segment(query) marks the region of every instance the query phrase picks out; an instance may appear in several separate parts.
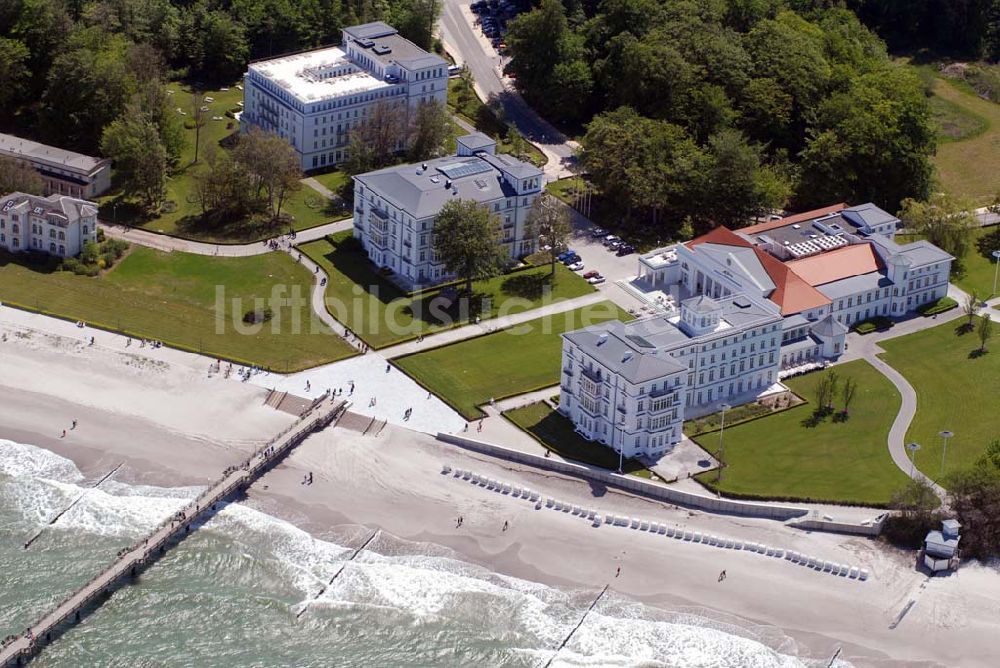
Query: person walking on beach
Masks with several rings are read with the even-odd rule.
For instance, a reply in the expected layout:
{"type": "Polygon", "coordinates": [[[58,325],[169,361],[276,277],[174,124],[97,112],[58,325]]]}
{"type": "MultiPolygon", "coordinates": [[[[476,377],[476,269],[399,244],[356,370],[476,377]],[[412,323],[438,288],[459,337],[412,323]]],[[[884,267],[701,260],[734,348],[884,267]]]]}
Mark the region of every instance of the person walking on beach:
{"type": "Polygon", "coordinates": [[[61,438],[65,438],[67,433],[65,429],[61,431],[63,432],[62,433],[61,438]]]}
{"type": "Polygon", "coordinates": [[[313,472],[310,471],[308,475],[308,483],[309,485],[313,484],[313,472]]]}
{"type": "Polygon", "coordinates": [[[726,570],[722,570],[718,578],[718,582],[721,582],[725,580],[727,576],[726,570]]]}
{"type": "Polygon", "coordinates": [[[503,524],[502,531],[505,532],[506,532],[509,527],[509,525],[508,521],[505,520],[503,524]]]}
{"type": "Polygon", "coordinates": [[[75,429],[77,426],[78,422],[75,418],[72,422],[72,425],[71,429],[75,429]]]}
{"type": "Polygon", "coordinates": [[[463,522],[463,517],[461,516],[457,517],[456,528],[461,526],[463,522]]]}
{"type": "Polygon", "coordinates": [[[621,570],[621,565],[617,566],[616,573],[615,577],[618,578],[620,574],[621,570]]]}

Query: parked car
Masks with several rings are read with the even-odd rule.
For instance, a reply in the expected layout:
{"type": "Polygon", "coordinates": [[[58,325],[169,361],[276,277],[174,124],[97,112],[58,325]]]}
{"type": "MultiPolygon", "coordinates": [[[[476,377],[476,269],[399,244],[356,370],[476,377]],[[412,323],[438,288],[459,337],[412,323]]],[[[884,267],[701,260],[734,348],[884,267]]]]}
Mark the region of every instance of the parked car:
{"type": "Polygon", "coordinates": [[[617,248],[616,255],[621,256],[628,255],[636,251],[633,245],[627,244],[623,244],[617,248]]]}
{"type": "Polygon", "coordinates": [[[570,249],[568,249],[557,255],[557,260],[561,262],[562,261],[571,256],[577,254],[570,249]]]}
{"type": "Polygon", "coordinates": [[[606,237],[609,233],[604,229],[599,227],[595,228],[591,231],[591,237],[597,239],[597,238],[606,237]]]}
{"type": "Polygon", "coordinates": [[[562,260],[563,264],[567,266],[574,264],[581,261],[580,257],[574,253],[574,254],[570,255],[566,257],[562,260]]]}
{"type": "Polygon", "coordinates": [[[598,275],[586,280],[591,284],[600,284],[605,282],[607,280],[602,275],[598,275]]]}
{"type": "Polygon", "coordinates": [[[584,268],[584,264],[581,260],[574,263],[569,265],[568,264],[568,268],[573,271],[579,271],[584,268]]]}
{"type": "Polygon", "coordinates": [[[619,237],[609,234],[604,239],[602,243],[606,246],[611,244],[616,241],[620,241],[619,237]]]}
{"type": "Polygon", "coordinates": [[[583,279],[588,279],[593,278],[597,276],[601,276],[599,272],[595,270],[591,270],[583,274],[583,279]]]}
{"type": "Polygon", "coordinates": [[[608,244],[607,248],[611,251],[617,251],[617,249],[624,245],[624,242],[620,240],[616,240],[608,244]]]}

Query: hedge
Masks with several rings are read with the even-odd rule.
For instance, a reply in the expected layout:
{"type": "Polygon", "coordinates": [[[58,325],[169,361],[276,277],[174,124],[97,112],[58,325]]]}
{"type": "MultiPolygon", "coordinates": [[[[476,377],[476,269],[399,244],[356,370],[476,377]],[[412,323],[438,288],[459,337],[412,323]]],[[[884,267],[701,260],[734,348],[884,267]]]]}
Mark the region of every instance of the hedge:
{"type": "Polygon", "coordinates": [[[922,316],[933,316],[950,310],[954,308],[958,307],[958,301],[946,296],[939,299],[933,302],[920,306],[917,310],[922,316]]]}

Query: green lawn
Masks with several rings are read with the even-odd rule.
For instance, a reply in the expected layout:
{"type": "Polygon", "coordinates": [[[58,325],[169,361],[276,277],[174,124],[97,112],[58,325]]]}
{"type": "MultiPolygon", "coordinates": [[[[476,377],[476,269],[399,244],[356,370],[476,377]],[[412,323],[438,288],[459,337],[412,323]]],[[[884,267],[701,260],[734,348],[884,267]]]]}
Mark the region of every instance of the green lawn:
{"type": "Polygon", "coordinates": [[[555,385],[559,382],[561,355],[561,333],[612,319],[628,320],[632,317],[610,302],[605,301],[594,305],[544,318],[540,318],[505,330],[397,359],[396,363],[400,368],[446,401],[468,419],[475,419],[483,415],[478,407],[493,398],[500,399],[555,385]]]}
{"type": "Polygon", "coordinates": [[[346,173],[340,170],[336,170],[322,174],[317,174],[311,175],[314,179],[333,192],[338,193],[346,185],[351,182],[351,177],[346,173]]]}
{"type": "MultiPolygon", "coordinates": [[[[544,402],[539,402],[504,412],[504,416],[523,430],[529,433],[546,448],[565,458],[617,471],[619,462],[618,455],[615,451],[604,445],[586,440],[576,432],[571,421],[544,402]]],[[[625,459],[623,463],[623,472],[628,473],[645,472],[644,477],[648,477],[648,472],[642,464],[632,459],[625,459]]]]}
{"type": "Polygon", "coordinates": [[[916,390],[918,403],[916,416],[907,433],[907,440],[920,443],[922,448],[917,455],[917,464],[929,477],[938,478],[941,466],[942,442],[938,432],[949,429],[955,434],[948,445],[946,468],[952,470],[973,463],[983,452],[990,441],[1000,437],[1000,341],[995,337],[987,346],[988,353],[979,357],[969,355],[979,348],[979,340],[973,332],[958,336],[955,329],[963,323],[963,319],[903,337],[884,341],[879,345],[887,351],[882,358],[906,377],[916,390]]]}
{"type": "Polygon", "coordinates": [[[1000,189],[1000,152],[996,149],[1000,141],[1000,105],[981,98],[966,84],[935,76],[931,102],[932,110],[940,125],[938,150],[933,160],[943,189],[954,195],[967,196],[980,205],[989,204],[1000,189]]]}
{"type": "MultiPolygon", "coordinates": [[[[850,375],[859,385],[847,420],[838,422],[828,417],[811,427],[816,388],[823,374],[814,373],[792,379],[786,385],[811,403],[725,429],[724,437],[726,467],[719,488],[723,494],[756,498],[812,500],[865,504],[886,504],[894,491],[905,484],[906,476],[893,465],[887,446],[887,435],[900,405],[899,394],[891,383],[866,362],[859,360],[835,367],[842,383],[850,375]]],[[[715,453],[719,450],[719,432],[695,438],[708,452],[715,453]]],[[[697,476],[702,483],[713,486],[716,476],[714,471],[697,476]]],[[[834,405],[842,405],[838,395],[834,405]]]]}
{"type": "Polygon", "coordinates": [[[0,300],[126,333],[136,337],[162,340],[169,345],[284,371],[306,368],[350,356],[353,350],[311,315],[308,300],[312,276],[285,253],[278,252],[243,258],[220,258],[182,253],[165,253],[138,246],[105,275],[92,278],[21,264],[9,256],[0,256],[0,300]],[[257,331],[243,326],[241,315],[252,308],[257,297],[274,310],[274,318],[257,331]],[[274,294],[279,298],[293,297],[297,289],[303,300],[294,312],[270,297],[274,294]],[[225,311],[217,319],[216,299],[221,294],[225,311]],[[271,293],[274,288],[287,293],[271,293]]]}
{"type": "MultiPolygon", "coordinates": [[[[147,230],[212,242],[243,242],[256,241],[288,230],[284,225],[273,225],[255,221],[235,221],[220,227],[209,227],[201,221],[201,209],[195,197],[197,173],[207,168],[205,157],[210,150],[222,151],[221,143],[239,132],[239,123],[225,115],[226,111],[237,107],[237,102],[242,101],[243,91],[232,86],[227,90],[206,91],[199,94],[203,105],[209,108],[200,135],[199,163],[194,163],[196,130],[184,128],[184,135],[187,141],[177,167],[167,180],[166,207],[157,217],[144,218],[134,202],[123,197],[116,187],[100,199],[102,220],[137,226],[147,230]],[[203,97],[212,97],[214,102],[204,102],[203,97]],[[212,118],[222,116],[221,122],[212,118]]],[[[294,217],[292,226],[298,231],[349,215],[304,184],[301,189],[288,197],[283,209],[294,217]]],[[[186,112],[182,119],[191,119],[191,87],[174,81],[167,88],[173,91],[171,105],[186,112]]]]}
{"type": "MultiPolygon", "coordinates": [[[[419,335],[469,323],[468,313],[464,317],[458,306],[446,309],[431,305],[441,290],[431,289],[410,297],[377,273],[362,249],[352,240],[350,230],[300,246],[300,250],[323,268],[328,273],[327,306],[333,316],[349,327],[373,348],[380,348],[414,338],[419,335]]],[[[579,276],[557,263],[554,281],[550,276],[548,265],[473,283],[478,299],[488,300],[479,316],[484,319],[526,311],[556,300],[574,298],[593,292],[593,288],[579,276]],[[552,288],[546,297],[546,287],[552,288]]]]}

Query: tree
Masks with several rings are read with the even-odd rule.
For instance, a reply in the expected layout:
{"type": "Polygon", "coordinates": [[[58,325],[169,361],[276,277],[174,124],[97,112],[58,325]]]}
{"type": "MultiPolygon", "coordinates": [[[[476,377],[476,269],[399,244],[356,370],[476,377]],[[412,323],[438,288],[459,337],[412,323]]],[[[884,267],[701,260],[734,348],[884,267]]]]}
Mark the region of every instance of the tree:
{"type": "Polygon", "coordinates": [[[973,327],[973,321],[978,312],[980,300],[975,290],[973,290],[965,296],[966,297],[962,305],[963,313],[967,317],[967,322],[965,328],[968,331],[972,331],[973,327]]]}
{"type": "Polygon", "coordinates": [[[199,158],[200,140],[200,133],[206,122],[206,112],[202,110],[204,106],[203,97],[201,93],[194,91],[190,97],[190,110],[189,115],[195,131],[194,154],[192,164],[196,164],[199,158]]]}
{"type": "Polygon", "coordinates": [[[510,151],[513,156],[519,159],[525,159],[526,149],[526,142],[519,130],[515,127],[511,126],[508,131],[507,136],[507,140],[510,145],[510,151]]]}
{"type": "Polygon", "coordinates": [[[444,205],[435,222],[433,236],[433,249],[438,258],[450,272],[465,281],[465,292],[471,293],[473,280],[497,276],[510,260],[509,254],[502,243],[502,232],[499,218],[491,214],[486,208],[471,200],[452,199],[444,205]]]}
{"type": "Polygon", "coordinates": [[[403,148],[405,132],[405,110],[398,101],[380,100],[369,108],[367,118],[357,126],[351,129],[349,134],[348,157],[345,163],[345,168],[348,173],[355,174],[384,166],[390,163],[393,155],[403,148]]]}
{"type": "Polygon", "coordinates": [[[205,160],[208,169],[200,171],[196,177],[196,192],[204,217],[213,214],[222,220],[241,218],[250,212],[254,204],[252,185],[247,171],[235,162],[228,152],[209,146],[206,152],[205,160]]]}
{"type": "Polygon", "coordinates": [[[857,384],[852,377],[848,377],[845,381],[842,392],[843,410],[843,414],[846,418],[849,412],[849,407],[855,396],[857,389],[857,384]]]}
{"type": "Polygon", "coordinates": [[[949,474],[946,484],[949,494],[950,507],[964,527],[961,544],[963,556],[985,558],[994,557],[1000,554],[1000,471],[991,466],[975,466],[949,474]]]}
{"type": "Polygon", "coordinates": [[[170,105],[171,99],[167,94],[165,85],[160,80],[152,79],[139,84],[138,90],[123,113],[127,116],[141,115],[156,127],[160,142],[166,152],[168,163],[172,166],[176,166],[185,145],[184,128],[179,116],[170,105]]]}
{"type": "Polygon", "coordinates": [[[711,160],[708,192],[706,199],[706,210],[714,223],[732,228],[746,226],[753,217],[762,215],[774,209],[783,207],[790,193],[790,186],[786,183],[783,188],[779,183],[782,177],[762,164],[760,147],[749,144],[740,132],[734,129],[724,129],[708,139],[711,160]]]}
{"type": "Polygon", "coordinates": [[[0,194],[5,194],[13,192],[21,192],[29,194],[41,195],[44,191],[44,182],[41,176],[31,167],[12,158],[0,156],[0,194]]]}
{"type": "Polygon", "coordinates": [[[905,198],[926,199],[930,194],[933,169],[930,160],[936,148],[936,138],[927,100],[917,77],[904,67],[887,66],[879,70],[853,79],[846,91],[833,94],[821,104],[806,147],[801,154],[801,175],[797,191],[797,201],[803,205],[824,205],[832,201],[861,202],[870,201],[887,210],[896,210],[905,198]]]}
{"type": "Polygon", "coordinates": [[[987,341],[992,337],[992,321],[989,314],[987,313],[979,317],[981,318],[976,329],[977,335],[981,344],[980,349],[980,353],[985,353],[987,341]]]}
{"type": "Polygon", "coordinates": [[[551,274],[555,275],[555,266],[558,254],[566,248],[568,240],[572,232],[571,217],[568,207],[549,195],[543,195],[536,198],[528,215],[529,236],[538,239],[540,246],[549,245],[548,253],[550,262],[551,274]]]}
{"type": "Polygon", "coordinates": [[[124,185],[125,195],[139,195],[148,208],[156,208],[162,200],[165,187],[167,160],[166,152],[160,141],[158,130],[152,122],[140,116],[120,118],[111,123],[104,131],[101,141],[102,152],[113,159],[118,174],[124,185]]]}
{"type": "Polygon", "coordinates": [[[241,135],[239,143],[233,152],[233,160],[247,172],[256,197],[265,199],[272,220],[277,219],[280,215],[282,205],[287,193],[299,188],[302,175],[297,154],[293,147],[283,138],[276,134],[254,127],[247,133],[241,135]]]}
{"type": "Polygon", "coordinates": [[[972,244],[973,236],[979,225],[970,202],[944,193],[936,193],[924,202],[909,198],[904,200],[898,216],[910,228],[926,237],[929,241],[954,256],[960,264],[972,244]]]}
{"type": "Polygon", "coordinates": [[[22,41],[0,37],[0,107],[8,111],[19,103],[31,75],[28,63],[31,53],[22,41]]]}
{"type": "Polygon", "coordinates": [[[450,133],[450,118],[444,106],[435,99],[418,106],[412,116],[409,131],[410,158],[415,161],[421,161],[439,155],[443,149],[450,133]]]}

